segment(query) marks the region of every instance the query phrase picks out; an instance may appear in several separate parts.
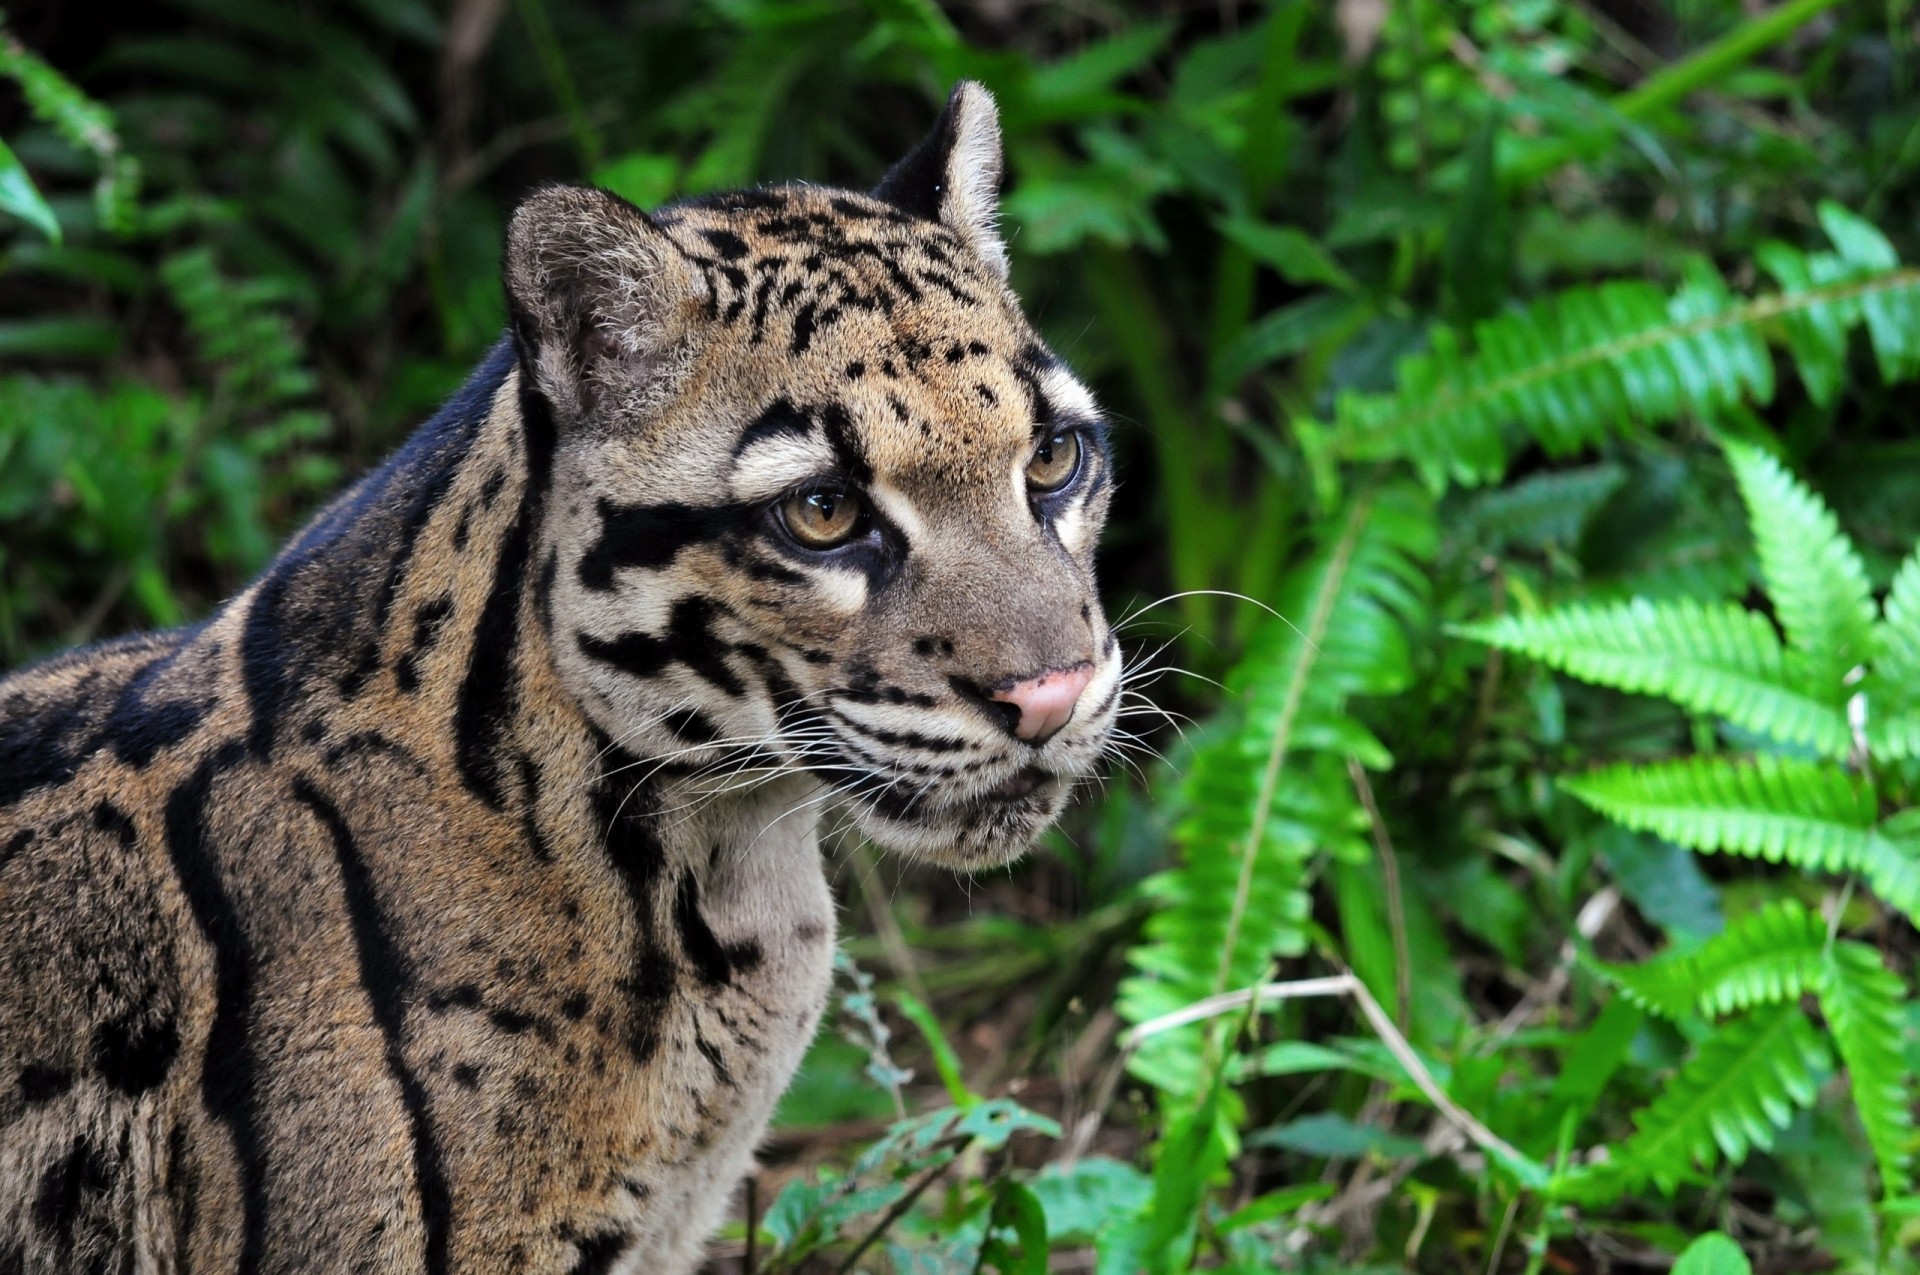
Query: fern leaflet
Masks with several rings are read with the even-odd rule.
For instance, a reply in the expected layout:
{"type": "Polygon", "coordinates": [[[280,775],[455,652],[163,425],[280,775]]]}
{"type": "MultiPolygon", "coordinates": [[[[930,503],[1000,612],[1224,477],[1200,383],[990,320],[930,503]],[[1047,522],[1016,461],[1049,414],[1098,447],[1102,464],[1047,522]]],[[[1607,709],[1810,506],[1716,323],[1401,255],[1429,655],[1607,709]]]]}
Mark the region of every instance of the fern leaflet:
{"type": "Polygon", "coordinates": [[[1825,1044],[1796,1004],[1764,1008],[1721,1025],[1699,1048],[1655,1100],[1637,1116],[1635,1133],[1616,1149],[1615,1171],[1637,1180],[1651,1180],[1669,1194],[1694,1168],[1711,1169],[1721,1155],[1737,1165],[1752,1148],[1767,1149],[1795,1111],[1809,1106],[1831,1061],[1825,1044]]]}
{"type": "Polygon", "coordinates": [[[1873,830],[1875,806],[1872,790],[1835,767],[1800,760],[1765,755],[1741,761],[1705,756],[1641,767],[1616,766],[1561,781],[1562,788],[1603,814],[1627,826],[1700,850],[1790,862],[1807,870],[1846,871],[1865,867],[1875,854],[1873,830]]]}
{"type": "Polygon", "coordinates": [[[1786,898],[1750,914],[1693,952],[1664,956],[1635,965],[1600,965],[1599,969],[1633,1001],[1670,1019],[1696,1012],[1712,1016],[1761,1005],[1797,1001],[1804,993],[1819,988],[1826,971],[1828,937],[1824,921],[1796,900],[1786,898]]]}
{"type": "Polygon", "coordinates": [[[1902,268],[1873,228],[1832,205],[1821,205],[1820,218],[1836,252],[1807,254],[1773,244],[1764,260],[1780,291],[1758,298],[1739,298],[1710,266],[1696,261],[1672,297],[1644,281],[1619,281],[1570,290],[1475,325],[1470,354],[1460,337],[1446,327],[1433,330],[1430,349],[1399,362],[1393,394],[1343,393],[1336,402],[1332,452],[1350,459],[1411,459],[1436,488],[1450,478],[1470,485],[1497,478],[1507,466],[1508,428],[1517,425],[1558,455],[1617,431],[1624,421],[1663,422],[1689,415],[1712,421],[1737,404],[1770,402],[1776,378],[1766,337],[1778,333],[1804,382],[1827,394],[1845,378],[1846,332],[1864,325],[1888,377],[1908,375],[1920,361],[1920,271],[1902,268]]]}
{"type": "Polygon", "coordinates": [[[1909,557],[1896,574],[1885,601],[1876,644],[1877,658],[1866,688],[1870,707],[1866,729],[1875,751],[1889,757],[1920,757],[1920,551],[1909,557]]]}
{"type": "Polygon", "coordinates": [[[1820,1003],[1841,1056],[1848,1069],[1854,1102],[1881,1170],[1883,1192],[1891,1197],[1911,1190],[1910,1163],[1914,1138],[1912,1095],[1904,1051],[1905,988],[1900,978],[1885,968],[1877,952],[1864,944],[1845,942],[1836,944],[1830,955],[1820,1003]]]}
{"type": "MultiPolygon", "coordinates": [[[[1159,906],[1131,958],[1137,972],[1122,984],[1118,1005],[1123,1016],[1136,1023],[1220,991],[1257,982],[1277,955],[1296,955],[1305,948],[1310,861],[1320,851],[1363,856],[1365,819],[1352,792],[1344,758],[1353,753],[1374,766],[1386,763],[1384,750],[1344,715],[1352,696],[1388,694],[1405,687],[1411,673],[1404,620],[1424,605],[1425,577],[1418,564],[1434,551],[1431,505],[1414,486],[1399,484],[1357,496],[1319,543],[1326,547],[1289,577],[1276,603],[1279,616],[1256,633],[1229,686],[1242,700],[1238,717],[1196,751],[1183,788],[1186,816],[1178,826],[1183,863],[1147,884],[1159,906]]],[[[1198,1051],[1169,1034],[1148,1040],[1132,1061],[1135,1071],[1165,1090],[1187,1091],[1197,1082],[1198,1051]]]]}
{"type": "Polygon", "coordinates": [[[1848,671],[1874,657],[1875,610],[1864,566],[1825,503],[1764,452],[1745,444],[1730,441],[1724,446],[1748,510],[1767,592],[1786,633],[1789,647],[1788,670],[1806,691],[1836,704],[1842,702],[1848,671]]]}
{"type": "Polygon", "coordinates": [[[1587,681],[1637,693],[1662,695],[1694,711],[1710,713],[1785,742],[1811,746],[1827,757],[1844,757],[1852,741],[1843,710],[1837,703],[1838,679],[1827,696],[1806,693],[1788,676],[1779,640],[1765,616],[1731,605],[1704,604],[1686,599],[1658,604],[1637,598],[1629,603],[1567,607],[1536,616],[1510,616],[1453,630],[1462,635],[1526,655],[1587,681]]]}

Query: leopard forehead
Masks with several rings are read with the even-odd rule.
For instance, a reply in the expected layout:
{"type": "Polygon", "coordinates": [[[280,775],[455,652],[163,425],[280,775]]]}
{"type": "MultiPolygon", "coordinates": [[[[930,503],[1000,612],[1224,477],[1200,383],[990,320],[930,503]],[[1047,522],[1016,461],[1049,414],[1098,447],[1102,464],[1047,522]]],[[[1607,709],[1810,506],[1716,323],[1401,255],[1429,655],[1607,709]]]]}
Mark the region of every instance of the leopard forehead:
{"type": "Polygon", "coordinates": [[[1095,424],[1098,414],[1091,397],[1037,337],[1003,282],[952,231],[860,194],[809,187],[785,187],[730,194],[664,209],[653,220],[702,277],[701,313],[693,324],[691,365],[675,396],[648,424],[640,447],[649,466],[675,468],[727,456],[736,500],[768,496],[814,470],[838,468],[855,452],[861,467],[905,489],[950,497],[1013,473],[1044,428],[1095,424]]]}

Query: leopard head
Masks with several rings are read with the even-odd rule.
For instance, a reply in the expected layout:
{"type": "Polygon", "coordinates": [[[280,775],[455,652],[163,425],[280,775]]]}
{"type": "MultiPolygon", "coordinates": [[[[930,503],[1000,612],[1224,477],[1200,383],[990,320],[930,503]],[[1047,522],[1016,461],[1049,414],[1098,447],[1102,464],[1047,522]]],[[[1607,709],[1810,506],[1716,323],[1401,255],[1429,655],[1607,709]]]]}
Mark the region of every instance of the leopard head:
{"type": "Polygon", "coordinates": [[[1014,859],[1059,815],[1072,785],[1102,757],[1120,698],[1120,653],[1097,596],[1092,559],[1113,483],[1105,430],[1093,398],[1033,332],[1006,283],[1007,254],[995,228],[1002,155],[995,104],[979,85],[961,83],[931,132],[868,194],[798,184],[708,196],[646,213],[604,191],[561,187],[535,193],[512,218],[505,271],[527,410],[547,413],[557,441],[541,547],[548,577],[543,611],[561,679],[610,741],[660,768],[728,785],[799,768],[842,796],[874,841],[948,865],[975,869],[1014,859]]]}

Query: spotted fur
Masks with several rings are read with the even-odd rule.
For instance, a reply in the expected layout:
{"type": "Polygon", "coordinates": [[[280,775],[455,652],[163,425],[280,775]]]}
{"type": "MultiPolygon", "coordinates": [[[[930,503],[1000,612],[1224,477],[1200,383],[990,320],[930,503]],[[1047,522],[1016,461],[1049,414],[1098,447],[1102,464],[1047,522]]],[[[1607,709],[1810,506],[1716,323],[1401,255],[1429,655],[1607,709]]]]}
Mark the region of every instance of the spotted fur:
{"type": "Polygon", "coordinates": [[[1024,850],[1098,756],[1113,718],[1120,670],[1090,568],[1110,478],[1095,405],[1020,317],[992,220],[1000,157],[992,100],[963,84],[932,134],[870,195],[798,185],[701,198],[647,215],[604,192],[559,187],[534,194],[513,217],[505,263],[513,332],[398,454],[322,510],[254,584],[199,627],[96,645],[0,681],[0,1272],[684,1271],[693,1265],[814,1030],[827,996],[834,918],[815,833],[829,797],[879,842],[961,869],[1001,864],[1024,850]],[[872,524],[845,547],[810,552],[781,530],[782,500],[827,481],[866,494],[872,524]],[[1023,742],[999,688],[1045,670],[1089,667],[1092,681],[1057,736],[1023,742]],[[1067,430],[1083,443],[1079,472],[1061,492],[1036,495],[1022,477],[1037,442],[1067,430]]]}

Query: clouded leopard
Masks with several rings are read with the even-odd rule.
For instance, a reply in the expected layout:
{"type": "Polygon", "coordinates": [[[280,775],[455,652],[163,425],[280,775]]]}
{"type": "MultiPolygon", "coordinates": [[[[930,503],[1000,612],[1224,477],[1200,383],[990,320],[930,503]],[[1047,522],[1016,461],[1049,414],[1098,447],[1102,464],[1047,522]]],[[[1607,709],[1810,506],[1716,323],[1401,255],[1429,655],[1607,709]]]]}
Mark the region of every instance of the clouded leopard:
{"type": "Polygon", "coordinates": [[[511,331],[460,392],[391,459],[325,507],[249,588],[195,628],[116,641],[57,658],[0,682],[0,1272],[681,1272],[695,1264],[826,1004],[835,920],[815,834],[823,802],[835,799],[876,842],[964,870],[1021,854],[1101,754],[1116,711],[1120,664],[1091,573],[1111,472],[1097,407],[1021,317],[995,227],[1001,146],[991,97],[963,83],[930,134],[869,195],[799,184],[701,197],[645,213],[602,191],[557,186],[531,195],[512,216],[504,258],[511,331]]]}

